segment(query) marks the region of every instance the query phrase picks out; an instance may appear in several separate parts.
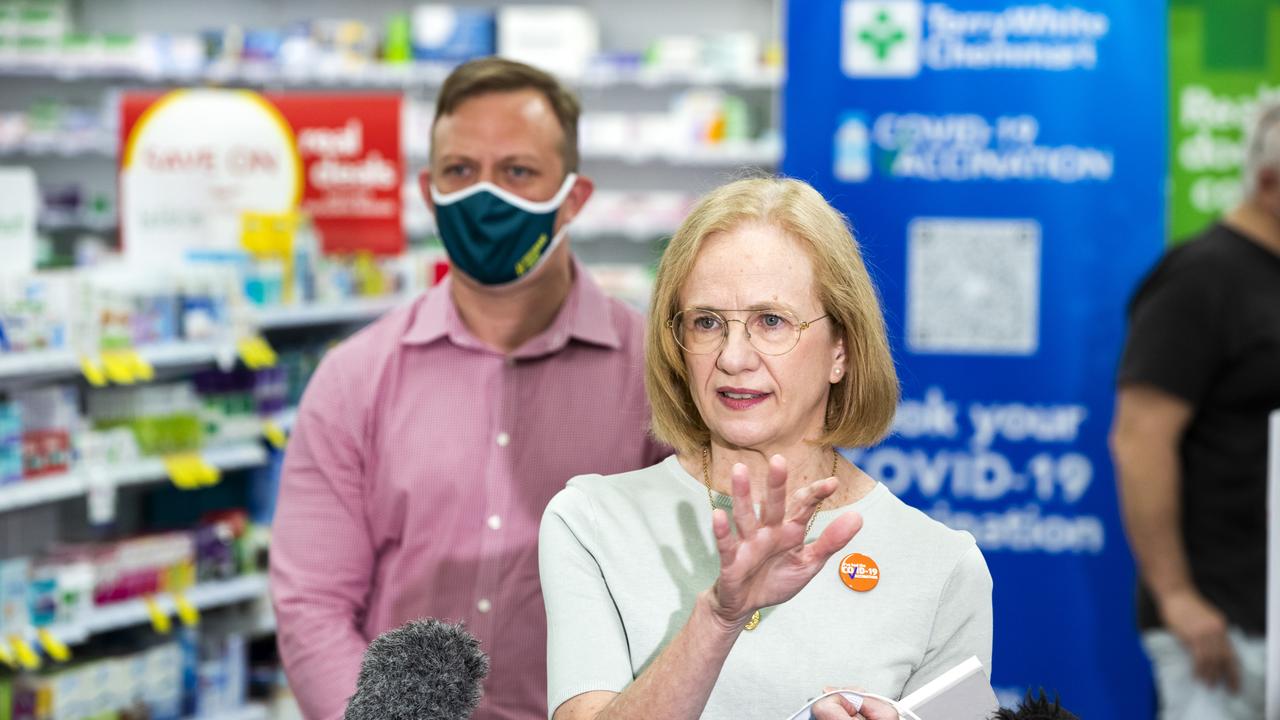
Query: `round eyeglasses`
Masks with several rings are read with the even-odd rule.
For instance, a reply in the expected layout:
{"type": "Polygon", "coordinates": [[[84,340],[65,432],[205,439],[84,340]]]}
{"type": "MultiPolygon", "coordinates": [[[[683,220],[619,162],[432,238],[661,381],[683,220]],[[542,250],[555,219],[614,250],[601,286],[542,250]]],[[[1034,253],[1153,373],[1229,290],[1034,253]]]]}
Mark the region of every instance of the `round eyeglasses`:
{"type": "Polygon", "coordinates": [[[719,351],[727,341],[729,334],[729,323],[736,322],[743,324],[748,342],[760,353],[773,356],[785,354],[796,347],[803,332],[813,324],[830,316],[826,315],[807,321],[800,321],[792,312],[782,309],[765,309],[745,311],[727,310],[714,310],[703,308],[689,308],[675,313],[666,323],[671,330],[678,345],[689,354],[706,354],[719,351]],[[723,313],[744,312],[748,313],[746,320],[726,318],[723,313]]]}

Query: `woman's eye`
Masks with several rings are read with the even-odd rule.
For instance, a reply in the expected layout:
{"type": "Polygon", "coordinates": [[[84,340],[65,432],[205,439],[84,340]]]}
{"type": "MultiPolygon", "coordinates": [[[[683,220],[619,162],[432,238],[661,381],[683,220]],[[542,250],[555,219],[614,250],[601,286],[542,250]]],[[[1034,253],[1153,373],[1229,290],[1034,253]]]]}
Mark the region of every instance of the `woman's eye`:
{"type": "Polygon", "coordinates": [[[779,315],[771,313],[765,313],[758,316],[757,324],[767,329],[776,329],[784,327],[788,324],[786,319],[779,315]]]}
{"type": "Polygon", "coordinates": [[[702,316],[695,318],[693,324],[696,329],[708,331],[717,329],[719,325],[718,321],[715,317],[709,316],[702,316]]]}

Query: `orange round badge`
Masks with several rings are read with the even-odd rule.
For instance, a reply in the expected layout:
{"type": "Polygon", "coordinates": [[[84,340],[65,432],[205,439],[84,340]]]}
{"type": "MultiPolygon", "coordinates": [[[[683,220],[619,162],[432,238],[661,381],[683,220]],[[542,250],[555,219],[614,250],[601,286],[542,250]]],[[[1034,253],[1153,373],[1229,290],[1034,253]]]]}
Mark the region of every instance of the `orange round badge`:
{"type": "Polygon", "coordinates": [[[841,581],[851,590],[859,592],[866,592],[876,587],[880,578],[880,572],[878,566],[870,557],[857,553],[853,553],[843,557],[838,570],[841,581]]]}

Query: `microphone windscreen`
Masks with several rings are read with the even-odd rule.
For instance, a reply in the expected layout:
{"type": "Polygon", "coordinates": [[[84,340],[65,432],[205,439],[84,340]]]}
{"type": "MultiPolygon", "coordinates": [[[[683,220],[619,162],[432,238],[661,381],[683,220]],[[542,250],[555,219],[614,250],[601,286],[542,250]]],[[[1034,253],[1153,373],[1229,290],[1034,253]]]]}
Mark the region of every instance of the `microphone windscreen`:
{"type": "Polygon", "coordinates": [[[489,669],[488,657],[480,650],[478,641],[460,624],[451,624],[432,619],[413,621],[381,635],[372,642],[365,653],[355,692],[348,704],[344,720],[466,720],[478,704],[482,694],[482,682],[489,669]]]}

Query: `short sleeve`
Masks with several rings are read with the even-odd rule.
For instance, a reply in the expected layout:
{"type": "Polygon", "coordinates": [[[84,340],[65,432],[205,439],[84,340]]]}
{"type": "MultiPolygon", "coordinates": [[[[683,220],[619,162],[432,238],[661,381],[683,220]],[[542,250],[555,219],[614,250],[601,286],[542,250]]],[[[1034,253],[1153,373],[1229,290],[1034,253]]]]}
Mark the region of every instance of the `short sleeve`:
{"type": "Polygon", "coordinates": [[[929,644],[921,662],[908,679],[902,691],[904,697],[972,656],[977,656],[990,677],[991,669],[993,613],[992,606],[992,579],[980,549],[974,543],[959,558],[942,589],[930,634],[929,644]]]}
{"type": "Polygon", "coordinates": [[[1167,260],[1143,284],[1134,298],[1129,310],[1129,329],[1117,379],[1119,385],[1148,384],[1193,404],[1200,402],[1217,372],[1222,353],[1224,329],[1219,315],[1220,293],[1212,279],[1216,274],[1213,268],[1194,268],[1185,263],[1175,265],[1167,260]]]}
{"type": "Polygon", "coordinates": [[[588,691],[621,692],[634,679],[625,630],[593,549],[595,536],[595,518],[590,499],[582,489],[570,486],[558,493],[549,504],[542,518],[539,539],[539,567],[547,620],[548,715],[552,716],[557,708],[568,699],[588,691]]]}

